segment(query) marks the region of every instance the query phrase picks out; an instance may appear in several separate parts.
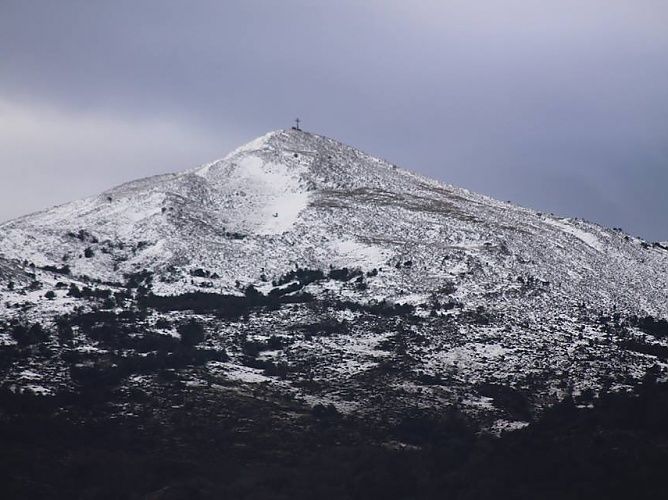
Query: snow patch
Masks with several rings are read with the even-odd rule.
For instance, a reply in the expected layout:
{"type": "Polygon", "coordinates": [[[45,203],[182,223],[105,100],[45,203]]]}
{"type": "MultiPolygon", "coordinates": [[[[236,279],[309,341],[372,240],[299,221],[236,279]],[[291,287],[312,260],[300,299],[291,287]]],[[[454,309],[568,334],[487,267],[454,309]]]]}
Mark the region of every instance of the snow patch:
{"type": "Polygon", "coordinates": [[[592,234],[567,223],[567,219],[558,220],[548,219],[544,219],[544,222],[551,225],[559,228],[563,231],[574,236],[592,248],[600,252],[603,252],[603,246],[598,238],[592,234]]]}
{"type": "Polygon", "coordinates": [[[385,251],[380,247],[376,246],[371,246],[361,242],[352,240],[336,240],[330,243],[333,253],[347,261],[352,260],[356,261],[365,267],[380,267],[387,259],[389,252],[385,251]]]}
{"type": "Polygon", "coordinates": [[[228,362],[223,363],[221,362],[213,363],[209,363],[216,368],[220,369],[224,372],[228,379],[246,383],[262,383],[271,381],[271,378],[262,374],[262,370],[252,368],[228,362]]]}
{"type": "Polygon", "coordinates": [[[300,185],[300,169],[290,168],[286,165],[266,161],[256,156],[247,156],[242,158],[235,164],[237,168],[230,173],[230,183],[244,187],[244,196],[249,199],[249,213],[244,214],[247,223],[252,226],[256,234],[265,235],[280,234],[290,230],[296,222],[301,211],[308,206],[309,196],[305,189],[300,185]]]}
{"type": "Polygon", "coordinates": [[[503,419],[497,419],[493,424],[490,430],[494,434],[499,435],[505,432],[509,432],[519,430],[527,427],[530,423],[523,421],[511,421],[503,419]]]}

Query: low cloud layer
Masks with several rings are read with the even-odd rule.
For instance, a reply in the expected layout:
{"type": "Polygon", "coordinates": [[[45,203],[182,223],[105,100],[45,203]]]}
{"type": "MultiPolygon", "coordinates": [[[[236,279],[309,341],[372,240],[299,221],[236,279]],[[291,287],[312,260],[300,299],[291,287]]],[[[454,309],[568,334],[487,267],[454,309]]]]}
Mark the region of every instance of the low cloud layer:
{"type": "Polygon", "coordinates": [[[299,114],[308,130],[331,136],[435,178],[541,210],[586,218],[656,240],[668,240],[668,31],[668,3],[648,0],[434,1],[343,1],[332,4],[302,0],[225,2],[127,1],[112,2],[5,0],[0,5],[0,220],[96,192],[135,177],[188,168],[221,156],[240,143],[273,129],[286,127],[299,114]]]}

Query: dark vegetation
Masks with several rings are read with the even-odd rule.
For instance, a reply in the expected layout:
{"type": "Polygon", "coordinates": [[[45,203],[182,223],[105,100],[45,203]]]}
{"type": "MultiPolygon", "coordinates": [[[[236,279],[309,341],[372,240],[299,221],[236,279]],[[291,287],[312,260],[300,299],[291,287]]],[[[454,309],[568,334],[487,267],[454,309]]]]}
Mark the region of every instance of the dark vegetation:
{"type": "Polygon", "coordinates": [[[64,265],[61,267],[59,267],[51,265],[47,265],[42,267],[43,270],[51,272],[58,274],[66,275],[70,275],[71,271],[70,267],[68,265],[64,265]]]}
{"type": "Polygon", "coordinates": [[[246,235],[242,234],[243,233],[225,231],[224,235],[228,238],[236,240],[240,240],[246,238],[246,235]]]}
{"type": "Polygon", "coordinates": [[[496,384],[487,383],[479,386],[477,390],[480,395],[492,398],[495,405],[506,412],[507,416],[510,420],[529,421],[532,419],[529,403],[527,396],[521,392],[510,387],[496,384]]]}
{"type": "Polygon", "coordinates": [[[12,326],[10,333],[19,346],[26,346],[36,344],[43,342],[48,338],[48,334],[38,322],[31,325],[27,325],[19,323],[12,326]]]}
{"type": "Polygon", "coordinates": [[[160,311],[192,311],[196,313],[208,313],[213,314],[220,318],[237,319],[249,313],[252,309],[260,307],[276,307],[281,304],[309,302],[314,299],[310,294],[304,293],[294,295],[262,294],[249,286],[244,296],[199,292],[194,292],[173,296],[160,296],[149,294],[140,298],[140,307],[145,308],[150,308],[160,311]]]}
{"type": "Polygon", "coordinates": [[[209,271],[201,268],[197,268],[190,271],[190,275],[194,277],[204,278],[219,279],[220,277],[216,272],[212,273],[209,271]]]}
{"type": "Polygon", "coordinates": [[[630,318],[629,323],[633,326],[635,326],[648,334],[658,338],[663,338],[668,337],[668,321],[665,319],[656,319],[652,316],[640,317],[634,316],[630,318]]]}
{"type": "Polygon", "coordinates": [[[299,326],[298,329],[304,332],[305,339],[309,340],[315,337],[328,337],[332,335],[343,334],[347,334],[349,331],[349,325],[344,321],[340,321],[334,318],[325,318],[320,321],[299,326]]]}
{"type": "MultiPolygon", "coordinates": [[[[300,289],[309,284],[327,279],[346,282],[351,280],[357,277],[357,283],[363,282],[365,274],[360,269],[344,268],[332,268],[326,273],[321,270],[315,270],[297,267],[296,269],[287,273],[272,281],[273,287],[280,287],[289,283],[293,284],[292,290],[300,289]]],[[[376,277],[379,272],[375,269],[366,273],[366,277],[376,277]]],[[[276,289],[271,292],[280,293],[280,290],[276,289]]]]}
{"type": "Polygon", "coordinates": [[[80,229],[77,233],[71,232],[67,232],[67,236],[74,239],[77,239],[82,242],[98,243],[99,242],[98,238],[93,235],[84,229],[80,229]]]}
{"type": "Polygon", "coordinates": [[[204,327],[200,323],[193,319],[192,319],[187,322],[180,325],[177,330],[180,335],[182,344],[186,346],[193,347],[204,341],[205,337],[204,327]]]}
{"type": "Polygon", "coordinates": [[[295,270],[291,271],[272,281],[273,287],[278,287],[294,281],[300,282],[301,286],[305,286],[311,283],[322,280],[325,278],[324,272],[320,270],[314,270],[299,268],[295,270]]]}
{"type": "Polygon", "coordinates": [[[633,316],[623,319],[619,313],[615,313],[611,315],[600,315],[597,321],[603,331],[607,333],[610,340],[614,337],[618,339],[618,345],[623,349],[649,355],[655,356],[659,359],[664,361],[668,360],[668,348],[652,340],[652,336],[655,339],[664,339],[668,337],[668,321],[650,316],[639,317],[633,316]],[[649,337],[635,335],[629,330],[630,326],[636,328],[649,337]]]}
{"type": "Polygon", "coordinates": [[[103,400],[68,394],[50,398],[0,391],[0,480],[3,498],[131,499],[218,498],[263,499],[371,499],[478,499],[663,498],[668,457],[668,386],[648,380],[633,394],[608,394],[595,401],[594,409],[577,408],[570,399],[554,407],[527,428],[498,438],[482,436],[454,408],[444,412],[414,409],[393,422],[376,423],[343,416],[333,406],[317,405],[309,410],[289,401],[268,403],[260,399],[202,389],[192,390],[166,379],[152,392],[137,390],[133,392],[106,391],[103,400]],[[135,414],[123,418],[109,412],[120,401],[135,414]],[[401,441],[409,447],[387,445],[401,441]]]}
{"type": "Polygon", "coordinates": [[[374,302],[367,304],[361,304],[357,302],[337,300],[329,302],[325,300],[325,304],[337,310],[349,310],[355,312],[365,312],[379,316],[409,316],[413,314],[415,310],[414,306],[410,304],[396,303],[387,302],[387,301],[374,302]]]}
{"type": "MultiPolygon", "coordinates": [[[[314,282],[329,279],[344,281],[356,280],[358,286],[363,283],[364,274],[361,270],[344,268],[340,269],[331,268],[328,274],[320,270],[298,268],[280,277],[272,282],[274,288],[266,294],[261,293],[252,284],[243,289],[244,295],[223,294],[202,292],[192,292],[174,296],[159,296],[149,293],[140,298],[140,307],[151,308],[161,311],[189,311],[213,314],[220,318],[237,319],[250,313],[253,309],[262,307],[277,308],[282,304],[310,303],[315,299],[310,293],[303,291],[304,287],[314,282]]],[[[382,302],[366,305],[348,301],[337,301],[328,305],[336,308],[367,312],[382,315],[395,315],[412,314],[415,307],[404,304],[393,304],[382,302]]],[[[190,272],[193,276],[210,277],[210,273],[200,269],[190,272]]]]}
{"type": "MultiPolygon", "coordinates": [[[[151,294],[152,274],[144,271],[126,276],[126,287],[120,291],[72,285],[67,293],[99,304],[94,310],[59,317],[54,327],[18,322],[6,325],[17,346],[0,346],[0,373],[28,353],[47,358],[56,344],[73,384],[55,396],[45,397],[0,388],[0,498],[135,499],[225,498],[256,499],[462,499],[663,498],[668,457],[668,385],[658,383],[652,371],[634,394],[605,394],[594,401],[594,409],[580,408],[569,398],[535,419],[530,410],[528,394],[500,384],[480,384],[475,390],[491,399],[511,419],[532,421],[528,428],[496,438],[484,435],[454,407],[446,409],[403,408],[384,418],[343,415],[332,405],[305,406],[261,387],[246,395],[224,377],[212,385],[202,364],[228,360],[225,350],[210,348],[211,324],[186,316],[190,311],[236,322],[262,308],[281,308],[303,303],[322,311],[313,322],[294,327],[306,339],[352,333],[354,325],[327,315],[332,310],[351,310],[372,318],[383,327],[396,323],[396,333],[384,347],[395,352],[400,361],[407,360],[406,344],[425,341],[403,326],[421,320],[410,305],[381,302],[364,304],[339,300],[318,300],[302,290],[307,284],[326,279],[356,280],[368,277],[355,270],[316,271],[299,268],[278,279],[267,295],[248,285],[240,296],[196,292],[166,298],[151,294]],[[95,342],[102,351],[82,352],[70,347],[82,336],[95,342]],[[187,312],[160,318],[150,325],[151,309],[164,313],[187,312]],[[193,374],[210,383],[191,388],[186,382],[193,374]],[[141,383],[129,383],[133,374],[145,377],[141,383]]],[[[666,348],[630,329],[635,327],[656,340],[668,336],[665,319],[624,317],[615,314],[597,317],[598,326],[625,349],[667,358],[666,348]]],[[[287,347],[290,333],[239,339],[241,362],[271,377],[290,378],[295,368],[266,354],[287,347]]],[[[463,312],[463,319],[479,325],[496,321],[493,312],[477,309],[463,312]]],[[[447,385],[447,379],[424,375],[423,384],[447,385]]],[[[461,306],[449,303],[429,306],[435,311],[461,306]]],[[[206,270],[192,276],[213,278],[206,270]]]]}

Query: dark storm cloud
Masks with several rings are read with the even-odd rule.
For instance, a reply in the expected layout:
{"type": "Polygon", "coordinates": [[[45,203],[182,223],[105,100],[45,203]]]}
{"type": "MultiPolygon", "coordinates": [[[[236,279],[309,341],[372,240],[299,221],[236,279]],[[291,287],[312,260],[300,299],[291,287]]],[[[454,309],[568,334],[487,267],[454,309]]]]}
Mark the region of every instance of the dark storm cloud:
{"type": "Polygon", "coordinates": [[[117,1],[113,2],[4,0],[0,2],[0,175],[0,219],[105,188],[111,184],[140,175],[186,168],[222,155],[240,143],[272,129],[285,127],[299,114],[308,129],[337,138],[412,169],[448,182],[547,211],[584,217],[654,239],[668,239],[668,76],[668,3],[648,0],[435,1],[431,2],[375,1],[249,1],[237,2],[117,1]]]}

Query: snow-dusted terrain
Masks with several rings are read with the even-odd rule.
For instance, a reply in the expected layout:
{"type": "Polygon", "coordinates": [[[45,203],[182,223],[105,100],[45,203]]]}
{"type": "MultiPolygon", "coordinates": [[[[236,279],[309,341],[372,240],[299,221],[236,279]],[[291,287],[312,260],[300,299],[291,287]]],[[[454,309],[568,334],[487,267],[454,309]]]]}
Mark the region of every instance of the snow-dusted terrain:
{"type": "MultiPolygon", "coordinates": [[[[132,273],[152,272],[152,294],[169,296],[198,291],[242,296],[250,284],[262,294],[291,283],[280,279],[295,270],[360,270],[351,278],[309,280],[294,288],[316,297],[313,303],[254,310],[245,320],[224,322],[204,314],[209,346],[225,347],[231,360],[207,364],[208,373],[249,385],[265,384],[310,402],[332,402],[343,411],[369,411],[408,404],[447,405],[456,402],[473,414],[497,416],[490,384],[524,392],[537,408],[570,394],[631,385],[651,366],[665,367],[662,357],[629,349],[605,317],[668,316],[668,245],[650,243],[592,223],[540,213],[428,179],[327,138],[297,130],[272,132],[238,149],[221,160],[182,173],[162,175],[127,183],[96,196],[0,224],[0,318],[45,321],[90,303],[68,295],[69,284],[119,291],[132,273]],[[281,378],[244,363],[240,339],[265,342],[273,335],[283,339],[282,344],[260,350],[256,359],[287,366],[281,378]],[[396,304],[415,307],[405,320],[395,315],[380,318],[369,311],[375,304],[396,304]],[[305,324],[338,324],[329,335],[304,335],[305,324]]],[[[10,369],[3,383],[52,389],[69,381],[58,375],[58,361],[31,367],[29,360],[10,369]]],[[[623,333],[659,346],[663,339],[648,339],[640,330],[628,325],[623,333]]],[[[160,315],[178,322],[185,312],[151,313],[145,325],[153,325],[160,315]]],[[[81,336],[78,349],[102,348],[81,336]]],[[[514,428],[513,416],[493,424],[500,428],[514,428]]],[[[6,332],[0,341],[12,342],[6,332]]]]}

